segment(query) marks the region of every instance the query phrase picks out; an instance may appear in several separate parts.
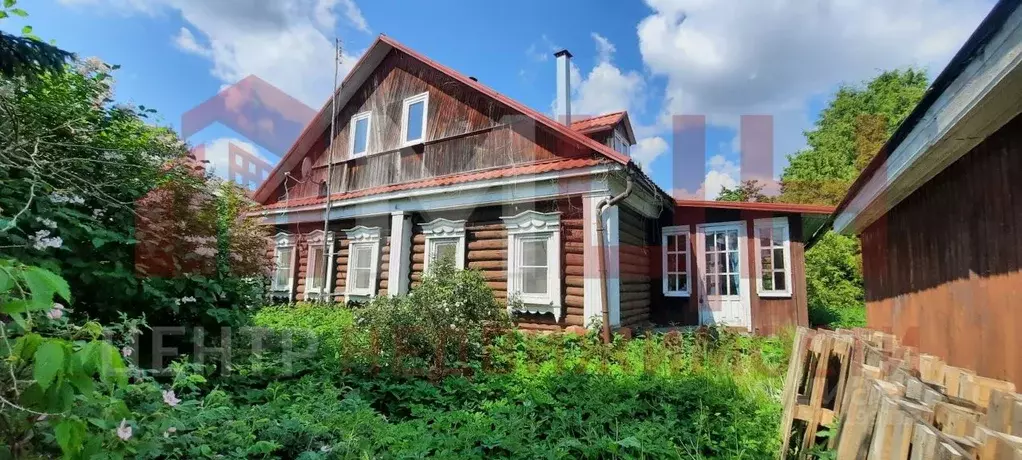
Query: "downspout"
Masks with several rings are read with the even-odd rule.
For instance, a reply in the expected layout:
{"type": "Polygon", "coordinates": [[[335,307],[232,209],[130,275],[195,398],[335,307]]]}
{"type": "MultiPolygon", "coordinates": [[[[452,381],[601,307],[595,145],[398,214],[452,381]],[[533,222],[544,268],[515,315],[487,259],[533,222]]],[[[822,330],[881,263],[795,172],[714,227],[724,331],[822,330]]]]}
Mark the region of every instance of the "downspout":
{"type": "Polygon", "coordinates": [[[601,290],[602,318],[602,339],[604,343],[610,343],[611,336],[610,314],[607,287],[607,272],[605,259],[604,228],[602,216],[605,209],[615,205],[632,193],[633,181],[630,173],[626,179],[626,183],[625,190],[620,194],[611,198],[601,200],[597,205],[596,224],[598,256],[598,269],[599,273],[601,290]]]}

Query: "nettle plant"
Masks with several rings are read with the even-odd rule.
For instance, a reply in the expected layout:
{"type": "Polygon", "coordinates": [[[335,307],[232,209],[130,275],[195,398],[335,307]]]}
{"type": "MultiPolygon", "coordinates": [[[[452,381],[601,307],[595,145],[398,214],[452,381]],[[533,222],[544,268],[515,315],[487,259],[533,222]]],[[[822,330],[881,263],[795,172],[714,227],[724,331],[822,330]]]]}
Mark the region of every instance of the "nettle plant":
{"type": "MultiPolygon", "coordinates": [[[[88,322],[78,327],[67,322],[65,302],[70,302],[71,297],[67,283],[63,278],[43,268],[25,265],[12,260],[1,260],[0,265],[0,356],[3,362],[0,374],[0,432],[6,447],[0,447],[0,457],[37,450],[37,444],[48,439],[55,441],[65,456],[73,457],[82,452],[88,423],[100,424],[102,419],[88,420],[74,413],[74,409],[91,400],[97,400],[128,384],[128,371],[119,349],[109,341],[103,340],[104,330],[98,323],[88,322]]],[[[127,410],[123,405],[111,407],[107,416],[116,417],[119,409],[127,410]]]]}

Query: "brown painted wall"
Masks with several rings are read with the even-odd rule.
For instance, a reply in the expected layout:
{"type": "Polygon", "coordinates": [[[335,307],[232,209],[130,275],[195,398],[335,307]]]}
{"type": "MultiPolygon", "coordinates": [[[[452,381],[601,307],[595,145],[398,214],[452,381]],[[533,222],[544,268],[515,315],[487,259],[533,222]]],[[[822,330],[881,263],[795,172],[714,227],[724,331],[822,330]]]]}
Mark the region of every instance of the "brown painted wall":
{"type": "Polygon", "coordinates": [[[696,261],[696,246],[694,238],[689,238],[691,280],[690,297],[664,297],[662,291],[662,267],[661,230],[663,226],[688,225],[690,234],[695,235],[697,224],[745,221],[749,236],[746,249],[746,264],[750,271],[750,306],[753,332],[763,335],[775,334],[785,328],[799,325],[806,326],[808,321],[804,257],[804,239],[800,215],[726,209],[679,207],[672,213],[665,213],[656,229],[654,248],[650,262],[652,277],[651,284],[653,300],[653,321],[660,324],[695,325],[699,323],[698,298],[701,278],[696,261]],[[755,244],[753,237],[754,220],[782,216],[789,218],[792,272],[792,296],[785,298],[764,298],[757,294],[755,274],[755,244]]]}
{"type": "MultiPolygon", "coordinates": [[[[335,193],[400,183],[465,172],[572,156],[589,155],[590,151],[559,139],[520,114],[400,52],[392,51],[346,105],[338,111],[331,190],[335,193]],[[425,129],[425,144],[401,149],[401,120],[404,99],[424,92],[429,92],[427,121],[425,129]],[[352,115],[371,110],[369,155],[353,160],[348,160],[350,121],[352,115]]],[[[313,167],[310,181],[302,177],[300,163],[291,173],[293,177],[303,179],[302,183],[288,180],[288,191],[282,185],[266,203],[278,202],[285,194],[292,199],[318,195],[327,174],[327,151],[330,134],[324,133],[307,154],[313,167]]]]}
{"type": "Polygon", "coordinates": [[[1019,270],[1022,265],[1022,117],[1018,117],[920,188],[861,234],[868,327],[896,334],[907,344],[917,346],[922,351],[943,357],[949,364],[972,369],[984,376],[1012,381],[1022,386],[1022,274],[1019,270]]]}

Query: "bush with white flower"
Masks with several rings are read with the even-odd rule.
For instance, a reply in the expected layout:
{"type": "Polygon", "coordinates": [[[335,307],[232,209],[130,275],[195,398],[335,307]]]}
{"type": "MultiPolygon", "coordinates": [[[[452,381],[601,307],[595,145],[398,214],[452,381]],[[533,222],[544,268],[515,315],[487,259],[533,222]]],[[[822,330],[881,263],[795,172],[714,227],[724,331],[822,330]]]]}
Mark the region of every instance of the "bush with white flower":
{"type": "Polygon", "coordinates": [[[399,362],[402,369],[394,369],[395,372],[439,372],[480,365],[486,342],[507,330],[511,325],[506,306],[497,300],[480,272],[475,270],[458,270],[450,258],[444,258],[432,263],[421,284],[405,296],[388,297],[379,296],[363,308],[355,310],[356,328],[370,336],[369,341],[378,345],[380,365],[389,366],[399,362]]]}

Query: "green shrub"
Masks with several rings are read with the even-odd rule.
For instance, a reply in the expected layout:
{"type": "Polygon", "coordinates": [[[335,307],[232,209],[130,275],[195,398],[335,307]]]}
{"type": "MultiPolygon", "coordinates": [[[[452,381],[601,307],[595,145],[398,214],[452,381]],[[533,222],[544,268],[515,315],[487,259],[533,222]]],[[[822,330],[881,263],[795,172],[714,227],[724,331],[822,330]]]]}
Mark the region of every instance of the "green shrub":
{"type": "Polygon", "coordinates": [[[480,272],[473,270],[457,270],[450,259],[441,259],[432,264],[422,283],[407,296],[377,297],[366,306],[355,310],[356,328],[370,335],[374,355],[378,354],[379,362],[386,364],[398,362],[406,369],[422,369],[431,365],[452,368],[471,363],[479,363],[483,357],[484,345],[491,337],[498,335],[509,328],[511,324],[506,307],[497,301],[480,272]]]}

